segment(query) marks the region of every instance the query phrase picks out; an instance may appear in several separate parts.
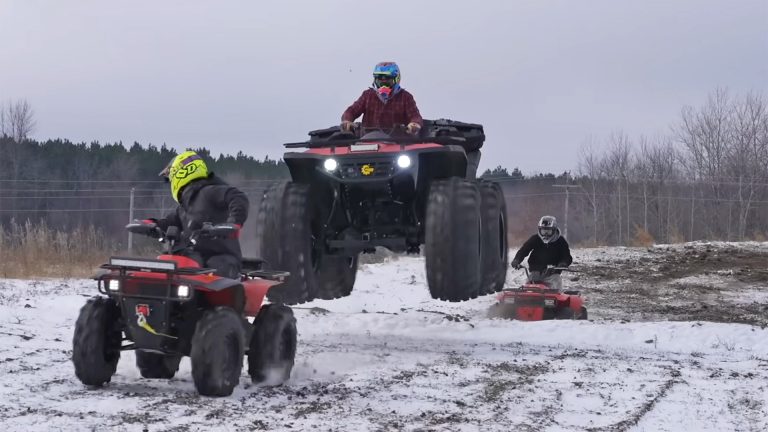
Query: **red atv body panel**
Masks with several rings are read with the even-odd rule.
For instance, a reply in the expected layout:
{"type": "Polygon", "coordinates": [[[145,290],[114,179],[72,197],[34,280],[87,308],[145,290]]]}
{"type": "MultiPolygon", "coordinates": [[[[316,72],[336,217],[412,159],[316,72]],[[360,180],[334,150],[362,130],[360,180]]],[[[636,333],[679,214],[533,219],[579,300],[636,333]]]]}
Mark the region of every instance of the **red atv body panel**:
{"type": "MultiPolygon", "coordinates": [[[[211,306],[227,306],[231,307],[235,305],[237,292],[231,289],[217,287],[218,283],[226,279],[212,274],[204,274],[200,275],[174,275],[174,283],[179,284],[186,284],[201,292],[211,306]]],[[[267,292],[272,287],[280,282],[261,279],[250,279],[241,282],[245,299],[243,314],[254,317],[259,313],[267,292]]],[[[158,293],[164,292],[168,285],[168,274],[159,272],[132,271],[123,289],[124,293],[130,295],[139,295],[140,286],[155,285],[152,281],[156,281],[158,293]]],[[[178,268],[201,268],[200,264],[192,259],[184,256],[164,254],[157,257],[158,260],[176,262],[178,268]]]]}
{"type": "Polygon", "coordinates": [[[554,290],[544,284],[532,283],[526,283],[521,288],[512,290],[504,290],[497,295],[497,300],[500,305],[511,306],[513,316],[504,317],[524,321],[535,321],[554,318],[562,309],[572,309],[574,316],[579,316],[584,303],[583,297],[578,294],[567,294],[561,291],[554,290]],[[548,309],[553,313],[547,314],[548,309]]]}

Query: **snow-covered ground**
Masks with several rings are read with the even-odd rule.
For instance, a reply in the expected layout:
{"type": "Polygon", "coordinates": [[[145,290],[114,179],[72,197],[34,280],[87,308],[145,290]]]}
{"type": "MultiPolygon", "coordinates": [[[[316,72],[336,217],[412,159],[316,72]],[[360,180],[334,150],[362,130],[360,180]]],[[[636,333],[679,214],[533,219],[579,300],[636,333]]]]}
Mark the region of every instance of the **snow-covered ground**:
{"type": "MultiPolygon", "coordinates": [[[[324,431],[410,430],[439,431],[768,431],[768,330],[762,325],[682,320],[676,309],[661,309],[639,313],[621,305],[628,286],[639,289],[651,283],[665,296],[694,286],[707,291],[703,298],[732,298],[768,309],[765,283],[759,278],[738,279],[739,270],[692,273],[676,268],[669,280],[646,280],[629,271],[625,275],[593,276],[607,269],[633,268],[648,260],[643,276],[666,272],[655,267],[670,261],[659,254],[727,250],[767,252],[766,244],[724,245],[648,249],[602,248],[576,251],[576,260],[586,272],[565,281],[567,286],[579,286],[589,298],[590,321],[514,322],[484,318],[493,295],[457,304],[439,302],[429,298],[421,258],[405,257],[361,267],[353,296],[333,301],[318,301],[295,308],[300,332],[296,366],[289,382],[281,387],[254,387],[244,373],[232,397],[216,399],[197,396],[191,379],[189,361],[184,359],[177,377],[171,380],[145,380],[139,377],[132,352],[124,352],[112,383],[101,389],[86,389],[74,376],[70,355],[73,325],[80,306],[97,291],[90,280],[0,281],[0,429],[4,431],[92,430],[165,431],[319,430],[324,431]],[[719,286],[730,287],[718,297],[719,286]]],[[[509,272],[508,283],[513,286],[523,280],[521,272],[509,272]]],[[[646,294],[650,304],[661,302],[646,294]]],[[[674,299],[685,308],[684,298],[674,299]]]]}

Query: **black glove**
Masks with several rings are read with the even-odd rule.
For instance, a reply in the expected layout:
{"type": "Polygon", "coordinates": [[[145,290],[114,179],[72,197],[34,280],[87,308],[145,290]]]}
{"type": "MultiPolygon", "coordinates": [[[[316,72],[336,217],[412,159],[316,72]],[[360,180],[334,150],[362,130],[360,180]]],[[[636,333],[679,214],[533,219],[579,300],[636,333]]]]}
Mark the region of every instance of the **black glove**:
{"type": "Polygon", "coordinates": [[[510,264],[514,269],[519,269],[521,264],[519,260],[515,259],[513,259],[510,264]]]}
{"type": "Polygon", "coordinates": [[[157,219],[151,218],[152,219],[135,220],[130,223],[126,225],[126,229],[130,232],[137,234],[144,235],[155,238],[161,237],[162,233],[160,229],[157,225],[157,219]]]}

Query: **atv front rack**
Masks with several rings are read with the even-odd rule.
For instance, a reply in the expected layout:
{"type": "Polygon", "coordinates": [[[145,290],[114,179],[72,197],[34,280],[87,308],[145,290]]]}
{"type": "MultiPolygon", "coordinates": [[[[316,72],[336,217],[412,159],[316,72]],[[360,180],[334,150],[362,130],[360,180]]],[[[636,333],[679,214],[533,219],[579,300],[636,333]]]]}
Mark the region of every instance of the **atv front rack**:
{"type": "Polygon", "coordinates": [[[206,268],[185,268],[187,267],[178,268],[176,262],[172,261],[149,259],[142,259],[118,257],[110,257],[110,263],[101,265],[100,268],[110,270],[115,270],[120,271],[122,275],[127,271],[139,271],[186,275],[200,275],[214,273],[216,269],[206,268]]]}
{"type": "Polygon", "coordinates": [[[443,136],[441,137],[432,137],[422,138],[418,137],[408,138],[354,138],[333,140],[315,141],[308,141],[283,144],[287,148],[316,148],[339,147],[346,147],[360,143],[391,143],[398,144],[402,146],[416,144],[460,145],[468,140],[464,137],[455,137],[443,136]]]}

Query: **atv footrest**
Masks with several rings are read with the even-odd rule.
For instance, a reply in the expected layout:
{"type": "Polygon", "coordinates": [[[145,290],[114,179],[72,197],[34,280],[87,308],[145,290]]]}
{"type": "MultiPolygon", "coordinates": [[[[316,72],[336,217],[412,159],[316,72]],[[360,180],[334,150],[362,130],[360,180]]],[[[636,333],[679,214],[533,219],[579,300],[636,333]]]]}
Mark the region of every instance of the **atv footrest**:
{"type": "Polygon", "coordinates": [[[265,270],[255,270],[244,274],[250,278],[258,278],[276,281],[282,282],[290,276],[290,272],[281,271],[265,270]]]}

